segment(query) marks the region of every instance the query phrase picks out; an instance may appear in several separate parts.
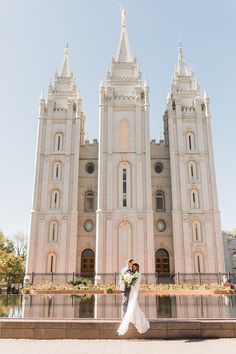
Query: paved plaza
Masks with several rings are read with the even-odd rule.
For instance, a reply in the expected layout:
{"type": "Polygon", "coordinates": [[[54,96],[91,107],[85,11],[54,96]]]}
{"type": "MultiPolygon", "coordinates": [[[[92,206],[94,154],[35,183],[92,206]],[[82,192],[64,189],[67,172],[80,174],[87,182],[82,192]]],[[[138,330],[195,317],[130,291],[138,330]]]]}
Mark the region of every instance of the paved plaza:
{"type": "Polygon", "coordinates": [[[206,352],[208,354],[220,354],[224,353],[231,354],[236,354],[236,339],[219,339],[207,339],[201,340],[194,339],[172,340],[36,340],[14,339],[0,339],[0,354],[26,354],[30,353],[39,354],[121,354],[152,354],[156,353],[177,354],[198,354],[206,352]]]}

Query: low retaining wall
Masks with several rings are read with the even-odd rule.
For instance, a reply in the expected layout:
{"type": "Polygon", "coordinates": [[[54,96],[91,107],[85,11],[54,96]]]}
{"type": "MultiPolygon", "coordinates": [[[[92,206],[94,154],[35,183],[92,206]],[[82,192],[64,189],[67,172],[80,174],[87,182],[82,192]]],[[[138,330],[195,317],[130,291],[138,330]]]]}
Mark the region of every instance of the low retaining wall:
{"type": "Polygon", "coordinates": [[[190,338],[232,338],[236,337],[236,320],[169,320],[150,320],[150,330],[145,333],[140,335],[131,324],[129,330],[124,336],[118,336],[116,331],[121,321],[114,320],[38,320],[0,319],[0,338],[15,338],[36,339],[167,339],[190,338]]]}
{"type": "MultiPolygon", "coordinates": [[[[194,295],[198,296],[203,295],[228,295],[232,294],[233,291],[229,288],[230,289],[222,290],[140,290],[139,293],[141,295],[176,295],[194,295]]],[[[111,293],[106,293],[102,290],[36,290],[32,289],[30,292],[30,295],[49,295],[47,294],[54,295],[60,294],[63,295],[77,295],[90,294],[94,295],[97,294],[110,295],[117,294],[121,294],[120,290],[115,290],[111,293]]]]}

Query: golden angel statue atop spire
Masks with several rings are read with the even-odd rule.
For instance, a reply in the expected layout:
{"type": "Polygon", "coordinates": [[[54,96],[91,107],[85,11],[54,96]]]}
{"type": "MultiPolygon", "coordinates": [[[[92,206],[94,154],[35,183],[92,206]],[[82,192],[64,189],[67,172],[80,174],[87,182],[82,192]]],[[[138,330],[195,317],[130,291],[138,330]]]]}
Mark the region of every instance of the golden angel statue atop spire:
{"type": "Polygon", "coordinates": [[[121,19],[121,23],[122,27],[126,27],[126,20],[127,14],[124,8],[120,5],[121,19]]]}

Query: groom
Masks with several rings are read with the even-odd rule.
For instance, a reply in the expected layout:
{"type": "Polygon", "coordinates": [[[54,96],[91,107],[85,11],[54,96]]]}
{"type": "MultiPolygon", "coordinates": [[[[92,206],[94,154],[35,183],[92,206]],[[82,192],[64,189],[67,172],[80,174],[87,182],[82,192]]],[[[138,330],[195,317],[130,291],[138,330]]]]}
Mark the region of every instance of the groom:
{"type": "MultiPolygon", "coordinates": [[[[125,314],[127,309],[129,297],[130,292],[131,288],[126,286],[120,279],[118,286],[118,287],[122,294],[122,318],[125,314]]],[[[129,259],[126,266],[122,268],[121,272],[121,276],[123,274],[133,274],[132,267],[134,263],[134,261],[133,259],[129,259]]]]}

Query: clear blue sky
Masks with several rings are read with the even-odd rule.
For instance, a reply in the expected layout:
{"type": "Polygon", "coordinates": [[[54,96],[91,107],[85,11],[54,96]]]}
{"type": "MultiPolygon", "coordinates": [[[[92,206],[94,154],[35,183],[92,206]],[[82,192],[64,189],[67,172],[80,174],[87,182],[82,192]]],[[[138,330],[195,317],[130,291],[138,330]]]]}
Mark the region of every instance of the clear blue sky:
{"type": "MultiPolygon", "coordinates": [[[[62,62],[65,44],[69,43],[70,58],[81,94],[87,118],[87,131],[89,139],[98,138],[98,88],[101,77],[105,77],[106,70],[117,47],[120,29],[119,1],[109,0],[8,0],[1,2],[0,23],[0,42],[1,46],[0,65],[1,74],[0,93],[0,118],[1,122],[0,137],[0,229],[10,236],[19,231],[29,233],[30,215],[32,204],[32,198],[37,131],[38,101],[43,88],[46,94],[50,79],[62,62]]],[[[177,61],[177,50],[179,38],[183,45],[186,60],[191,66],[200,82],[201,92],[206,87],[211,100],[212,124],[219,202],[223,230],[236,227],[235,212],[236,190],[235,186],[236,166],[235,160],[236,150],[236,104],[235,95],[236,69],[236,1],[232,0],[168,0],[121,0],[127,12],[127,26],[130,43],[143,72],[143,77],[147,76],[150,87],[151,118],[151,138],[158,138],[162,127],[162,117],[174,67],[177,61]]]]}

